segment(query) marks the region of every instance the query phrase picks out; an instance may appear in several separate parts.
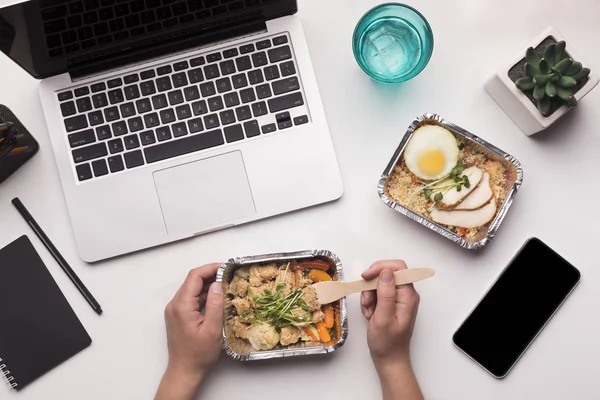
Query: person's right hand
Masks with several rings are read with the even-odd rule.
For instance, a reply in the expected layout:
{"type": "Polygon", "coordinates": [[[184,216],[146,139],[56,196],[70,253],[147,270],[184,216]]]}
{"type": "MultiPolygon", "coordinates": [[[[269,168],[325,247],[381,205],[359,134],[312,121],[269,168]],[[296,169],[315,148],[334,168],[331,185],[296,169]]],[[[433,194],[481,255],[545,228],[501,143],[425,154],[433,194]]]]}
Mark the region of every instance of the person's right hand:
{"type": "Polygon", "coordinates": [[[376,291],[363,292],[361,296],[361,309],[365,318],[369,321],[367,333],[368,344],[374,364],[378,371],[399,363],[410,361],[410,342],[419,305],[419,296],[412,284],[403,285],[396,287],[393,272],[402,269],[408,269],[403,260],[376,261],[361,275],[364,279],[369,280],[379,277],[378,287],[376,291]]]}

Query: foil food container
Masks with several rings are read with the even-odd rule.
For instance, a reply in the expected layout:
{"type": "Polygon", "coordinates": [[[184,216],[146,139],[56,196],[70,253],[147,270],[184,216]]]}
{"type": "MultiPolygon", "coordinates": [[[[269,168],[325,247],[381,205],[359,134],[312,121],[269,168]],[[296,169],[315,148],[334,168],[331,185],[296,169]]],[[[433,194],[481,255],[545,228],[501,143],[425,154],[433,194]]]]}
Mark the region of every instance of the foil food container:
{"type": "Polygon", "coordinates": [[[336,317],[336,339],[326,345],[320,343],[316,344],[309,342],[288,346],[284,349],[275,349],[267,351],[255,350],[247,340],[237,338],[226,322],[233,317],[235,309],[231,303],[231,298],[226,289],[233,278],[234,273],[236,269],[245,266],[257,264],[266,264],[274,262],[282,262],[294,260],[298,261],[314,259],[320,259],[328,261],[335,269],[334,280],[344,281],[343,267],[339,258],[332,252],[325,250],[307,250],[296,252],[280,253],[232,258],[222,264],[217,273],[216,281],[223,283],[225,302],[225,310],[223,330],[223,349],[231,358],[241,361],[249,361],[332,353],[342,347],[348,337],[348,317],[346,297],[333,304],[336,317]]]}
{"type": "Polygon", "coordinates": [[[386,205],[422,225],[436,232],[464,248],[473,250],[481,248],[492,240],[506,215],[523,181],[523,170],[521,164],[516,158],[466,130],[448,121],[436,114],[426,113],[413,120],[406,132],[379,180],[377,189],[380,198],[386,205]],[[387,196],[385,192],[385,185],[394,168],[399,162],[405,148],[415,131],[421,126],[426,124],[437,124],[466,139],[480,146],[486,154],[511,165],[513,169],[514,181],[504,201],[500,206],[495,217],[489,226],[487,234],[480,240],[473,242],[467,240],[433,221],[418,214],[387,196]]]}

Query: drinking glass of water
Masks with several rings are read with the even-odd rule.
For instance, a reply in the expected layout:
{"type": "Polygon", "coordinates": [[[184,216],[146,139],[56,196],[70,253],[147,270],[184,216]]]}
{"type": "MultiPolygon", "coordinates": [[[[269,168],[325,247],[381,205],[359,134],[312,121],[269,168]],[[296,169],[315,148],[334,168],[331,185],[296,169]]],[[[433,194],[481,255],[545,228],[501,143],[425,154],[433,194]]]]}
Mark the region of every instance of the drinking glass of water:
{"type": "Polygon", "coordinates": [[[433,50],[433,34],[429,24],[422,14],[408,5],[397,3],[387,3],[375,7],[366,13],[357,24],[353,36],[353,50],[356,60],[361,68],[372,78],[378,81],[388,83],[397,83],[411,79],[422,71],[429,61],[433,50]]]}

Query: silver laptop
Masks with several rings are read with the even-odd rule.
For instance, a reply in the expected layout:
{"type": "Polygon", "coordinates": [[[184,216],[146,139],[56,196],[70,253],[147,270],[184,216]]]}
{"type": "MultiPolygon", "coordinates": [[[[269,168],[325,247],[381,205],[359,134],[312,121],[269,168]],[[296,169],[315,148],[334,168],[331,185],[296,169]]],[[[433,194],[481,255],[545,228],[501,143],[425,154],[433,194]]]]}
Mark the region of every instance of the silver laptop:
{"type": "Polygon", "coordinates": [[[36,78],[40,78],[41,100],[80,256],[86,261],[91,262],[279,214],[340,198],[343,188],[301,22],[293,15],[297,10],[296,0],[34,0],[0,10],[0,49],[36,78]]]}

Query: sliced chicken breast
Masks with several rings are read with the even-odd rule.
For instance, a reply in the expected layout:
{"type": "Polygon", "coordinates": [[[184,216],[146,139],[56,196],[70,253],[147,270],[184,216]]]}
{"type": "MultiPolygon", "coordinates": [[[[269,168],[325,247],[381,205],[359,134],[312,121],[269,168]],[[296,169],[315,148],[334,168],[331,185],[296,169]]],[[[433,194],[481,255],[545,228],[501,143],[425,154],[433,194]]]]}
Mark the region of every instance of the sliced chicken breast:
{"type": "MultiPolygon", "coordinates": [[[[452,208],[455,206],[468,196],[472,191],[476,189],[483,177],[483,171],[479,168],[475,167],[471,167],[464,170],[463,175],[466,175],[469,179],[470,187],[468,188],[462,186],[460,192],[454,187],[444,194],[442,200],[438,203],[438,207],[443,209],[452,208]]],[[[437,187],[443,187],[452,184],[453,180],[449,178],[438,184],[437,187]]],[[[431,200],[433,200],[434,194],[431,195],[431,200]]]]}
{"type": "Polygon", "coordinates": [[[488,173],[484,173],[480,183],[463,201],[456,206],[453,210],[475,210],[481,208],[489,202],[493,195],[492,190],[490,186],[490,177],[488,173]]]}
{"type": "Polygon", "coordinates": [[[496,213],[497,205],[495,197],[492,197],[489,203],[482,207],[476,210],[453,210],[447,211],[434,208],[431,213],[430,216],[432,220],[438,223],[450,226],[460,227],[469,229],[472,228],[477,228],[484,225],[492,220],[496,213]]]}

